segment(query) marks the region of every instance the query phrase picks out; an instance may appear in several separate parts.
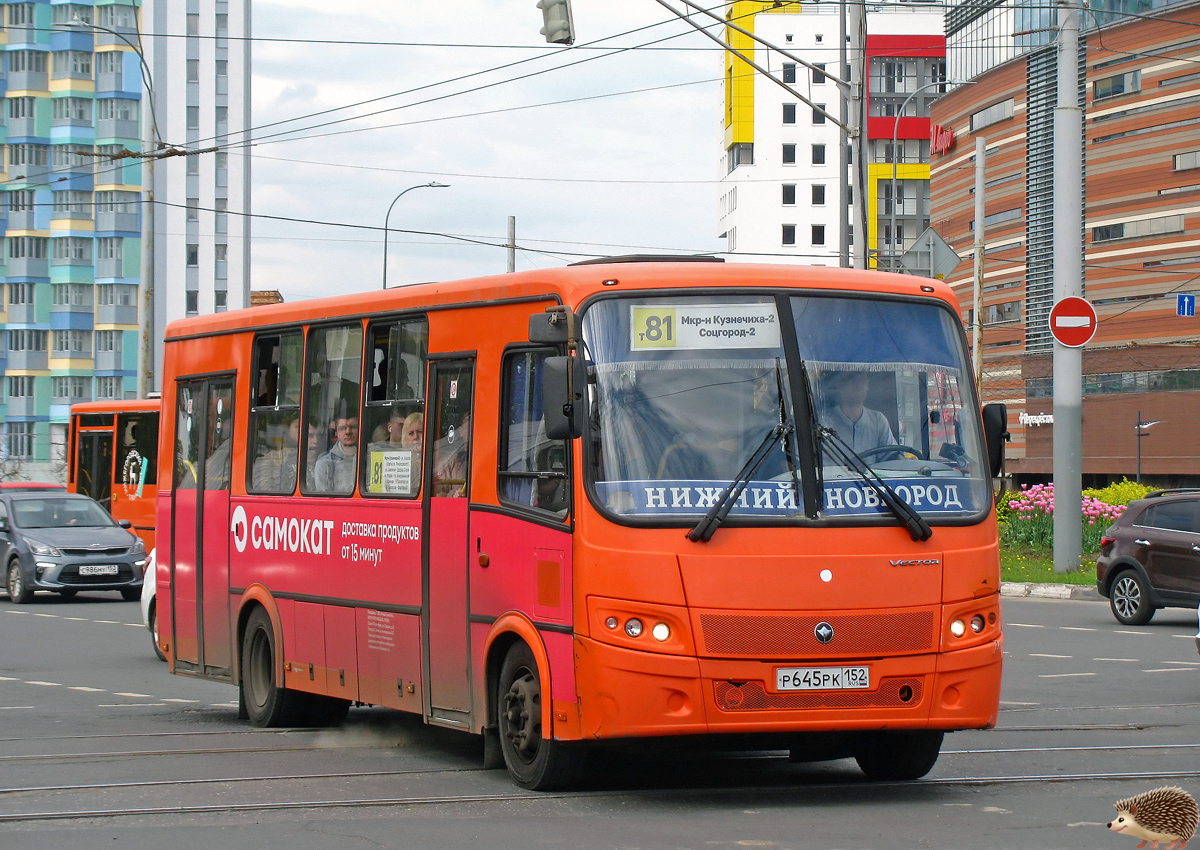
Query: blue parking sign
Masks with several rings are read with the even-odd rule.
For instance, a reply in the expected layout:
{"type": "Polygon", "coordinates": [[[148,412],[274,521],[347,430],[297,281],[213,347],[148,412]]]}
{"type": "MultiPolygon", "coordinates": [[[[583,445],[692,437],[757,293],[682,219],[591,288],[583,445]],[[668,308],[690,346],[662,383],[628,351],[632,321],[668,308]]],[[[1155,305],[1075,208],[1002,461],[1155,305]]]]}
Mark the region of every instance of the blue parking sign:
{"type": "Polygon", "coordinates": [[[1193,294],[1177,294],[1177,316],[1184,317],[1194,317],[1196,314],[1196,296],[1193,294]]]}

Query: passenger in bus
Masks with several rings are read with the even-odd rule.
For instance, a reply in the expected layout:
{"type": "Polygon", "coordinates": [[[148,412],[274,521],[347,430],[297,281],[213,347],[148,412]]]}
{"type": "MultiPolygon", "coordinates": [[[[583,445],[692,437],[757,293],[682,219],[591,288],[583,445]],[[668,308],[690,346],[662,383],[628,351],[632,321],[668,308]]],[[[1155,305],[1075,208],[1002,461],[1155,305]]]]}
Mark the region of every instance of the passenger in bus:
{"type": "Polygon", "coordinates": [[[469,450],[471,431],[471,416],[468,412],[463,414],[458,426],[450,429],[445,438],[438,440],[436,447],[434,473],[435,486],[433,495],[444,497],[465,497],[469,457],[469,450]]]}
{"type": "Polygon", "coordinates": [[[821,424],[832,429],[837,435],[856,452],[897,443],[887,418],[880,411],[864,406],[870,385],[868,373],[861,371],[837,371],[825,379],[824,388],[827,406],[821,415],[821,424]]]}
{"type": "Polygon", "coordinates": [[[259,455],[254,462],[251,475],[253,489],[280,492],[290,492],[294,489],[296,481],[298,443],[300,430],[300,420],[296,416],[288,423],[281,436],[264,442],[259,455]]]}
{"type": "Polygon", "coordinates": [[[349,493],[353,491],[357,475],[358,417],[353,417],[337,418],[335,426],[335,441],[332,447],[318,458],[314,466],[314,491],[326,493],[349,493]]]}
{"type": "Polygon", "coordinates": [[[404,419],[402,434],[402,447],[416,451],[419,458],[423,445],[424,415],[419,412],[411,414],[404,419]]]}

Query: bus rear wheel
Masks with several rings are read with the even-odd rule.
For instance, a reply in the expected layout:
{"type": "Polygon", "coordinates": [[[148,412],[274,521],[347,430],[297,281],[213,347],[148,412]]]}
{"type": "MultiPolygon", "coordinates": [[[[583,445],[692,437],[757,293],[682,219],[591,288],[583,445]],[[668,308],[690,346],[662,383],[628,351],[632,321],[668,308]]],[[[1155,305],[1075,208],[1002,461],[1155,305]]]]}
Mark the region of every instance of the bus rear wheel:
{"type": "Polygon", "coordinates": [[[242,645],[242,658],[240,683],[241,695],[250,722],[257,727],[296,726],[305,706],[304,694],[277,686],[275,672],[275,636],[270,618],[264,609],[257,607],[248,619],[242,645]]]}
{"type": "Polygon", "coordinates": [[[866,733],[859,741],[855,749],[854,758],[870,781],[906,781],[919,779],[927,774],[937,761],[945,732],[934,730],[910,730],[904,731],[866,733]]]}
{"type": "Polygon", "coordinates": [[[501,748],[507,768],[516,785],[531,790],[549,790],[568,786],[578,779],[582,771],[584,754],[578,743],[567,743],[543,736],[542,721],[543,688],[536,660],[526,643],[518,642],[509,649],[500,670],[497,694],[497,719],[501,748]]]}

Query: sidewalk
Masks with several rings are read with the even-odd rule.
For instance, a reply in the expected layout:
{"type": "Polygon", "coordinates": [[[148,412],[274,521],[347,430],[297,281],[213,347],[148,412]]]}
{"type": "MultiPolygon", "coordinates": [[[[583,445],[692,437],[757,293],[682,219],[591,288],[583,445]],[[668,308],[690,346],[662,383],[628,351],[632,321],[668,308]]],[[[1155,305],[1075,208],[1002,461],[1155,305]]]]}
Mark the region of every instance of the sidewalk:
{"type": "Polygon", "coordinates": [[[1080,600],[1093,601],[1102,601],[1103,597],[1099,595],[1095,585],[1079,585],[1026,582],[1002,582],[1001,596],[1080,600]]]}

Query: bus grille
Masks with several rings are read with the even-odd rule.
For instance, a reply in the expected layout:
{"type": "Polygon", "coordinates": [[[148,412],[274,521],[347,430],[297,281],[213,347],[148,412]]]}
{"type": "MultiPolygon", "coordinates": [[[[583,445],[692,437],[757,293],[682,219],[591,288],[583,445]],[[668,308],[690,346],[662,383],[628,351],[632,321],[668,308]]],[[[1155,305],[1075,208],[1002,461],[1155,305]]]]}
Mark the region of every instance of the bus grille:
{"type": "Polygon", "coordinates": [[[822,616],[802,615],[700,613],[700,622],[705,651],[708,655],[754,658],[872,657],[905,653],[929,652],[937,649],[933,610],[911,612],[851,614],[822,616]],[[814,629],[824,621],[833,627],[834,639],[823,645],[815,638],[814,629]]]}
{"type": "Polygon", "coordinates": [[[809,691],[778,693],[767,692],[761,682],[748,682],[739,686],[727,681],[714,682],[716,703],[721,711],[754,711],[799,709],[888,708],[901,707],[912,708],[921,704],[923,692],[923,680],[919,677],[883,679],[878,689],[869,691],[809,691]],[[907,700],[902,699],[899,691],[906,686],[912,690],[907,700]]]}

